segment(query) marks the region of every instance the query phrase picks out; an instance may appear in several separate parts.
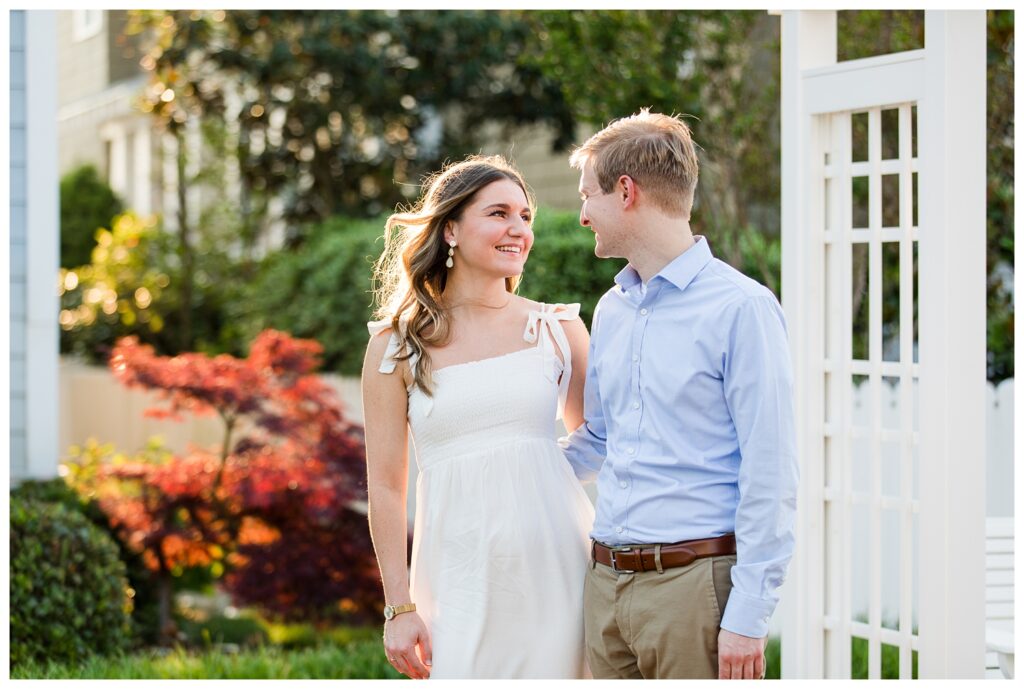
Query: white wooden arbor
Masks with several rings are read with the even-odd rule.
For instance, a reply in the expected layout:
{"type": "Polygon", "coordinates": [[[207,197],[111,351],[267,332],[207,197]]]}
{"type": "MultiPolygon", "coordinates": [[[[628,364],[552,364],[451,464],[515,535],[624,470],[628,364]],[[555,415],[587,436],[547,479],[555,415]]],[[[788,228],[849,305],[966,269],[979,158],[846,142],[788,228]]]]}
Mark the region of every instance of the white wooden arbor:
{"type": "Polygon", "coordinates": [[[900,678],[911,678],[913,655],[917,651],[920,678],[983,678],[985,635],[985,417],[985,12],[926,11],[924,49],[837,63],[835,11],[786,11],[782,19],[782,186],[783,296],[796,372],[796,411],[801,474],[796,550],[783,596],[782,674],[784,678],[851,677],[851,643],[867,645],[869,678],[881,677],[883,646],[895,646],[900,678]],[[897,388],[902,412],[898,425],[883,428],[879,406],[883,384],[897,388]],[[881,608],[882,587],[898,586],[899,611],[886,619],[881,608]],[[855,416],[850,400],[853,385],[867,386],[870,409],[855,416]],[[883,557],[898,557],[896,581],[883,580],[883,557]],[[866,590],[867,610],[852,610],[853,593],[866,590]]]}

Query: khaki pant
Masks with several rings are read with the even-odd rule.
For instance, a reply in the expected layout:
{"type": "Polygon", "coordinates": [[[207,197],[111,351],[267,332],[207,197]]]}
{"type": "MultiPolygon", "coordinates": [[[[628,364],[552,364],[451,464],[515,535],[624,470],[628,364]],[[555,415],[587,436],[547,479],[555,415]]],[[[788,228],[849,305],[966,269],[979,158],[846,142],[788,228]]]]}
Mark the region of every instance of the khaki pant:
{"type": "Polygon", "coordinates": [[[713,679],[718,677],[718,637],[721,617],[731,590],[731,569],[737,560],[735,555],[700,558],[689,565],[665,570],[618,574],[608,566],[592,562],[587,572],[584,593],[584,612],[587,655],[594,679],[681,679],[698,678],[713,679]]]}

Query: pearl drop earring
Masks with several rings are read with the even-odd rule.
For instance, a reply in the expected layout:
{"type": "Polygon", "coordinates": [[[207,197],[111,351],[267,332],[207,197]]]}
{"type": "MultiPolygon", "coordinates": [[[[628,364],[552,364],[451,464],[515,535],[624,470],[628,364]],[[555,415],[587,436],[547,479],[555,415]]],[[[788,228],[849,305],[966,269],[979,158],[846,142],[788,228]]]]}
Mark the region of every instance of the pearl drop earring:
{"type": "Polygon", "coordinates": [[[454,264],[453,255],[454,257],[454,247],[456,247],[456,242],[453,240],[449,242],[450,246],[448,253],[448,257],[445,264],[448,269],[452,268],[454,264]]]}

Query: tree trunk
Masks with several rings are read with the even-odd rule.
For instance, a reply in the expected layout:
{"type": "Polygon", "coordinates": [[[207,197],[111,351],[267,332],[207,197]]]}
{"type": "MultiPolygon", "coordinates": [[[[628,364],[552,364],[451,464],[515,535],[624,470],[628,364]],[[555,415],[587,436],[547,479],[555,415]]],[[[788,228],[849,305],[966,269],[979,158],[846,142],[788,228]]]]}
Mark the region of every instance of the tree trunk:
{"type": "Polygon", "coordinates": [[[173,578],[169,570],[162,567],[158,577],[158,609],[159,643],[163,646],[171,646],[175,640],[177,629],[172,617],[173,578]]]}
{"type": "Polygon", "coordinates": [[[179,127],[175,133],[178,141],[177,160],[177,184],[179,239],[179,253],[181,261],[181,291],[180,324],[178,344],[179,351],[183,352],[192,349],[192,317],[194,266],[194,254],[191,242],[187,203],[187,189],[189,182],[186,178],[187,140],[184,127],[179,127]]]}

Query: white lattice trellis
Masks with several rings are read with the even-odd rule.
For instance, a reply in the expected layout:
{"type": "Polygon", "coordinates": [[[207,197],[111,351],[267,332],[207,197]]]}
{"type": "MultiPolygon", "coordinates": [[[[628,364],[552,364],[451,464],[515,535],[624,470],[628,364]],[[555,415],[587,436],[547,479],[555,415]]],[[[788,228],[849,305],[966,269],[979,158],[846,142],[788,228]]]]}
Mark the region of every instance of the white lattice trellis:
{"type": "Polygon", "coordinates": [[[913,221],[913,177],[918,161],[913,155],[913,105],[908,103],[858,112],[846,111],[818,115],[822,161],[819,186],[825,273],[825,348],[823,364],[823,430],[825,558],[832,583],[824,600],[824,630],[834,642],[825,644],[825,676],[850,676],[851,639],[865,640],[868,648],[868,677],[881,678],[882,645],[898,647],[900,677],[912,675],[912,651],[916,650],[914,595],[902,595],[897,624],[882,617],[883,522],[895,522],[886,535],[899,535],[898,581],[900,591],[916,591],[914,572],[914,517],[917,511],[914,474],[916,437],[911,396],[918,371],[914,361],[916,338],[914,295],[916,225],[913,221]],[[882,269],[889,247],[897,249],[898,358],[887,362],[883,342],[883,293],[894,291],[885,281],[893,273],[882,269]],[[895,428],[882,425],[882,392],[886,379],[894,381],[900,393],[902,416],[895,428]],[[868,393],[864,413],[856,414],[849,383],[864,379],[868,393]],[[884,460],[897,461],[898,491],[883,491],[884,460]],[[883,156],[883,112],[895,113],[896,131],[886,133],[895,157],[883,156]],[[883,196],[883,178],[896,176],[896,200],[883,196]],[[867,595],[867,620],[858,619],[852,602],[867,595]],[[896,226],[882,222],[888,204],[896,205],[896,226]],[[867,121],[858,137],[855,121],[867,121]],[[896,457],[885,449],[897,445],[896,457]],[[854,286],[867,285],[866,294],[854,286]]]}
{"type": "Polygon", "coordinates": [[[797,549],[784,602],[783,677],[850,677],[852,646],[867,646],[869,678],[882,677],[884,658],[898,658],[890,669],[909,679],[919,650],[921,677],[981,677],[984,672],[984,481],[984,438],[976,430],[984,425],[984,150],[984,12],[927,12],[925,49],[837,64],[835,12],[786,12],[783,16],[783,292],[797,374],[796,399],[802,477],[797,549]],[[900,416],[882,414],[883,391],[898,390],[900,416]],[[884,614],[882,600],[893,598],[893,586],[899,602],[896,614],[884,614]],[[867,391],[855,409],[852,390],[867,391]],[[976,428],[966,439],[956,424],[976,428]],[[866,599],[866,616],[853,604],[866,599]]]}

